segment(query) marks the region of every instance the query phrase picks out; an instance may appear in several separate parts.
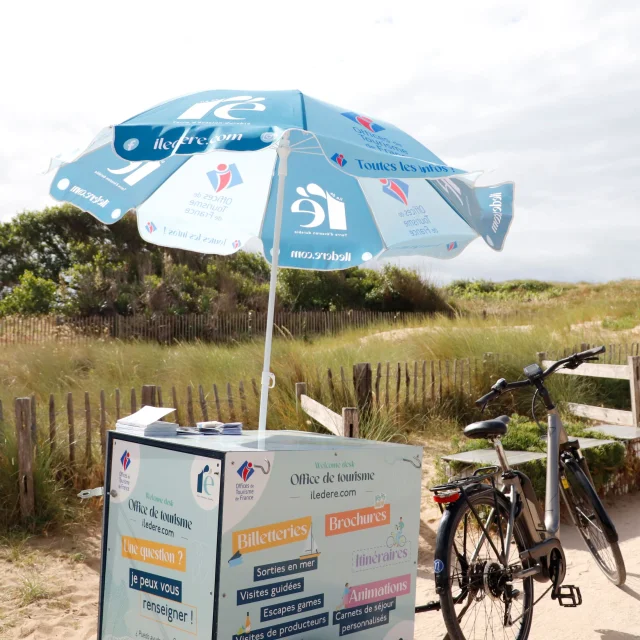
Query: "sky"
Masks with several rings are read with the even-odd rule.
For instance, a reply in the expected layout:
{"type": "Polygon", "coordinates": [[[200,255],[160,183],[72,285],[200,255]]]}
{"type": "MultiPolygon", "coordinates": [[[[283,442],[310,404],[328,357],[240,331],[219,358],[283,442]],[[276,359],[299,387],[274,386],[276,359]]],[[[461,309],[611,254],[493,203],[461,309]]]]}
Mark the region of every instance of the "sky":
{"type": "Polygon", "coordinates": [[[584,282],[639,277],[640,69],[640,3],[634,0],[612,2],[561,0],[457,2],[328,0],[266,1],[182,0],[178,3],[111,0],[107,3],[61,1],[3,3],[0,13],[0,50],[0,221],[23,211],[53,204],[47,193],[52,174],[44,175],[51,157],[86,145],[103,126],[119,122],[171,97],[209,89],[299,89],[312,96],[390,122],[409,132],[452,166],[484,171],[480,185],[512,180],[516,182],[515,217],[504,251],[497,254],[479,239],[453,261],[406,258],[400,261],[443,283],[456,278],[510,279],[519,277],[584,282]]]}

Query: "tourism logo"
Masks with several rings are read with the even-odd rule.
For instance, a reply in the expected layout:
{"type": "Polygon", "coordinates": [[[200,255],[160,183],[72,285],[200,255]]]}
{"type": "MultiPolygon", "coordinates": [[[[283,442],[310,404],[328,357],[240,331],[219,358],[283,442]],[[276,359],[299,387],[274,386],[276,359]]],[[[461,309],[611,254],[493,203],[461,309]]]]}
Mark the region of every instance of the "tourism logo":
{"type": "Polygon", "coordinates": [[[331,230],[343,231],[347,230],[345,202],[340,197],[333,193],[329,193],[317,184],[311,183],[304,188],[299,186],[296,191],[302,198],[294,201],[291,206],[291,213],[298,214],[312,215],[313,219],[308,224],[299,224],[304,228],[315,228],[321,226],[328,217],[329,226],[331,230]],[[312,198],[312,196],[322,199],[326,202],[326,210],[323,204],[312,198]]]}
{"type": "Polygon", "coordinates": [[[261,112],[266,110],[266,106],[263,103],[266,97],[238,96],[233,97],[199,102],[192,105],[176,118],[179,120],[201,120],[211,112],[217,118],[228,120],[245,120],[247,116],[239,115],[243,112],[261,112]]]}
{"type": "Polygon", "coordinates": [[[196,490],[198,494],[202,495],[211,496],[210,490],[215,486],[215,483],[210,466],[207,463],[197,476],[197,488],[196,490]]]}
{"type": "Polygon", "coordinates": [[[343,112],[342,115],[362,126],[369,131],[373,133],[377,133],[384,130],[384,127],[376,123],[368,117],[358,114],[354,112],[343,112]]]}
{"type": "Polygon", "coordinates": [[[243,183],[240,173],[235,164],[230,164],[220,163],[216,169],[206,174],[207,175],[216,193],[218,193],[226,189],[239,185],[243,183]]]}
{"type": "Polygon", "coordinates": [[[232,247],[235,249],[239,249],[241,245],[241,242],[238,240],[234,240],[232,244],[232,247]]]}
{"type": "Polygon", "coordinates": [[[128,450],[125,450],[120,460],[123,470],[126,471],[129,467],[131,463],[131,458],[130,454],[128,450]]]}
{"type": "Polygon", "coordinates": [[[194,457],[191,467],[190,476],[190,485],[192,493],[199,507],[205,510],[211,510],[218,506],[219,500],[219,486],[214,476],[219,474],[219,463],[214,460],[203,457],[194,457]]]}
{"type": "Polygon", "coordinates": [[[238,475],[242,478],[243,482],[247,482],[255,472],[252,463],[246,460],[240,467],[237,471],[238,475]]]}
{"type": "Polygon", "coordinates": [[[335,153],[331,158],[331,160],[335,162],[338,166],[343,167],[347,164],[347,161],[342,153],[335,153]]]}
{"type": "Polygon", "coordinates": [[[458,246],[458,244],[455,240],[454,242],[448,243],[447,246],[447,251],[451,251],[455,250],[458,246]]]}
{"type": "Polygon", "coordinates": [[[155,224],[152,222],[150,221],[146,223],[145,227],[148,233],[151,234],[157,230],[157,228],[155,224]]]}
{"type": "Polygon", "coordinates": [[[406,206],[408,205],[408,201],[409,185],[403,181],[395,179],[385,179],[387,178],[379,180],[383,186],[383,192],[401,202],[406,206]]]}

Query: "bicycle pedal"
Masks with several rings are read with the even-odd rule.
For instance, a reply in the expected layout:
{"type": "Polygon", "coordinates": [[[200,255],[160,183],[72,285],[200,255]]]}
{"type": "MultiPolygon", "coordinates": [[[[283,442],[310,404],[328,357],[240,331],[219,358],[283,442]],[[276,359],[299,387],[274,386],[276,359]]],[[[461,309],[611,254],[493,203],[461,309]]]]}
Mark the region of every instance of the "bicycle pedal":
{"type": "Polygon", "coordinates": [[[552,595],[552,598],[557,600],[559,605],[563,607],[567,607],[571,608],[576,607],[582,604],[582,598],[580,588],[573,585],[563,585],[557,588],[556,593],[552,595]]]}

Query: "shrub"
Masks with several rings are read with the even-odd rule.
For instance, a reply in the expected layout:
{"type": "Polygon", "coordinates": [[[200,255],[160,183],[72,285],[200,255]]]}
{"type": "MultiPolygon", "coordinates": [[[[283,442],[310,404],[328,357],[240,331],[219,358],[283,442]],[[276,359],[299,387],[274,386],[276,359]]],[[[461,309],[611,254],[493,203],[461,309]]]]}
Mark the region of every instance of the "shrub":
{"type": "Polygon", "coordinates": [[[54,307],[56,296],[56,284],[48,279],[36,276],[30,271],[26,269],[19,278],[19,283],[7,294],[0,301],[0,315],[41,315],[50,313],[54,307]]]}
{"type": "MultiPolygon", "coordinates": [[[[616,474],[624,469],[626,462],[626,448],[620,443],[614,443],[588,449],[583,452],[588,464],[597,491],[601,492],[612,478],[616,474]]],[[[541,431],[536,424],[519,415],[513,415],[506,435],[502,440],[503,445],[506,450],[538,452],[546,453],[546,443],[541,437],[541,431]]],[[[539,500],[544,500],[546,485],[546,460],[538,460],[519,465],[518,469],[527,475],[531,480],[539,500]]],[[[570,436],[606,439],[605,435],[585,430],[585,425],[574,423],[565,423],[565,428],[570,436]]],[[[485,440],[457,440],[455,444],[459,451],[467,451],[492,448],[491,442],[485,440]]],[[[464,466],[454,462],[451,467],[455,474],[461,472],[464,466]]]]}

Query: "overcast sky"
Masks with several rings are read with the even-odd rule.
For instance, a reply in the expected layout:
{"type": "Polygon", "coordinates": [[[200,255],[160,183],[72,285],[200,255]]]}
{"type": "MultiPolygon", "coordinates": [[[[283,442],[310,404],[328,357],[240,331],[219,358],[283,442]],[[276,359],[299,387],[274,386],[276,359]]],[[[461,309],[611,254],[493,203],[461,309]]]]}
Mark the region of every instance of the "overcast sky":
{"type": "Polygon", "coordinates": [[[487,170],[482,182],[516,181],[516,215],[504,252],[494,253],[479,239],[454,261],[412,260],[408,262],[442,282],[458,277],[502,279],[518,277],[591,281],[640,276],[639,244],[640,100],[640,2],[630,0],[613,2],[560,0],[426,2],[334,0],[172,2],[128,0],[103,3],[61,1],[2,3],[0,52],[0,221],[20,211],[52,204],[47,194],[51,175],[42,175],[51,156],[86,145],[103,126],[121,121],[157,103],[182,94],[209,89],[299,89],[313,96],[394,123],[412,134],[453,166],[487,170]]]}

